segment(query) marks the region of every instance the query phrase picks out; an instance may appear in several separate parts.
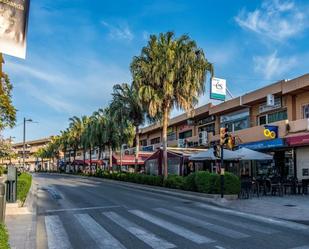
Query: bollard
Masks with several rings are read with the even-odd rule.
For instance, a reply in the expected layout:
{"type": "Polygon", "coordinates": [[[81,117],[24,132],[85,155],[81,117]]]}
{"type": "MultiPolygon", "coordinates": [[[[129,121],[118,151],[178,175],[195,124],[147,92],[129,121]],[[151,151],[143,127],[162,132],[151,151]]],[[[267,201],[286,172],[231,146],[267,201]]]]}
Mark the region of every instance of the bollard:
{"type": "Polygon", "coordinates": [[[4,223],[5,219],[5,213],[6,203],[5,198],[6,200],[5,189],[5,184],[1,183],[0,184],[0,223],[4,223]]]}

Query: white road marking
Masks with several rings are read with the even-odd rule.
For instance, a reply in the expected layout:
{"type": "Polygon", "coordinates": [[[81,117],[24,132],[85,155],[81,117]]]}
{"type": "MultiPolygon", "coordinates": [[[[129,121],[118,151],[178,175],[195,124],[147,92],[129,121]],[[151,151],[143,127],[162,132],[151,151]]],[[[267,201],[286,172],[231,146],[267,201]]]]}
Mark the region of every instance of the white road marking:
{"type": "Polygon", "coordinates": [[[60,220],[59,216],[53,215],[51,216],[45,216],[45,224],[47,235],[48,248],[51,249],[71,249],[72,247],[67,234],[60,220]]]}
{"type": "Polygon", "coordinates": [[[309,246],[302,246],[293,248],[291,249],[309,249],[309,246]]]}
{"type": "Polygon", "coordinates": [[[145,243],[149,245],[151,247],[155,249],[168,249],[177,247],[173,244],[167,241],[158,237],[154,234],[126,219],[114,212],[103,212],[104,215],[123,228],[129,232],[134,235],[145,243]]]}
{"type": "Polygon", "coordinates": [[[175,218],[191,224],[200,226],[207,229],[207,230],[229,237],[235,239],[239,239],[251,237],[249,235],[230,229],[204,221],[200,219],[195,218],[176,212],[167,209],[161,208],[155,208],[154,210],[161,213],[175,218]]]}
{"type": "Polygon", "coordinates": [[[122,206],[116,205],[112,205],[108,206],[102,206],[92,207],[76,208],[61,209],[47,210],[46,209],[45,213],[62,212],[79,211],[87,210],[104,209],[115,208],[120,207],[122,206]]]}
{"type": "Polygon", "coordinates": [[[270,227],[261,226],[253,224],[241,222],[233,220],[230,220],[215,214],[211,214],[204,212],[202,212],[195,210],[194,211],[188,208],[182,207],[175,207],[175,209],[188,213],[201,215],[202,216],[220,221],[243,228],[249,230],[266,234],[272,234],[277,232],[279,231],[269,228],[270,227]]]}
{"type": "Polygon", "coordinates": [[[139,210],[129,210],[129,212],[156,225],[161,227],[189,240],[190,240],[198,244],[215,242],[211,239],[202,235],[200,235],[189,230],[181,226],[176,225],[159,218],[156,217],[152,215],[139,210]]]}
{"type": "Polygon", "coordinates": [[[96,248],[105,249],[124,249],[126,248],[107,231],[96,222],[90,215],[86,214],[76,214],[73,216],[75,216],[85,230],[96,243],[98,247],[96,248]]]}
{"type": "Polygon", "coordinates": [[[226,249],[223,247],[219,246],[215,246],[215,248],[220,249],[226,249]]]}
{"type": "Polygon", "coordinates": [[[246,213],[234,210],[218,207],[213,206],[202,203],[195,203],[195,205],[201,208],[203,208],[207,210],[211,210],[219,212],[233,215],[253,220],[270,224],[284,227],[295,230],[307,230],[309,233],[309,226],[300,224],[294,222],[288,221],[284,221],[279,219],[267,217],[265,217],[253,214],[246,213]]]}

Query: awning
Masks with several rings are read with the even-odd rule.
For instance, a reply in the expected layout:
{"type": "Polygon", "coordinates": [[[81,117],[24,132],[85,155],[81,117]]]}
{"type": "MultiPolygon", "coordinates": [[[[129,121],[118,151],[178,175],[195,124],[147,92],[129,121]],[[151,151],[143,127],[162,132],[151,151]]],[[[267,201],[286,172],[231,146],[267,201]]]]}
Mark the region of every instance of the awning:
{"type": "MultiPolygon", "coordinates": [[[[195,154],[190,157],[189,156],[189,160],[194,161],[215,160],[219,160],[220,158],[215,157],[214,154],[214,150],[215,149],[211,148],[206,151],[205,151],[198,153],[195,154]]],[[[240,159],[240,155],[239,155],[233,151],[225,149],[224,150],[223,154],[224,160],[232,161],[230,160],[238,160],[240,159]]]]}
{"type": "Polygon", "coordinates": [[[304,135],[300,135],[290,136],[286,138],[287,144],[290,146],[296,146],[309,145],[309,134],[302,134],[304,135]]]}
{"type": "Polygon", "coordinates": [[[241,159],[239,160],[272,160],[273,158],[273,156],[269,155],[268,154],[259,152],[246,148],[244,148],[244,147],[240,149],[235,151],[239,156],[240,154],[241,159]]]}

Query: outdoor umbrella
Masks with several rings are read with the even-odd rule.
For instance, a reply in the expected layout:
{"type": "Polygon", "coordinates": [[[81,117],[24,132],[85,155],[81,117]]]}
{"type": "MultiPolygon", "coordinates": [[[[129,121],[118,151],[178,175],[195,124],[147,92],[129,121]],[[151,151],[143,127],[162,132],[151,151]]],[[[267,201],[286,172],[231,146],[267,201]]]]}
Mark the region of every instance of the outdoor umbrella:
{"type": "Polygon", "coordinates": [[[241,160],[272,160],[273,158],[273,156],[271,155],[259,152],[243,147],[240,149],[235,151],[235,153],[241,157],[240,161],[241,160]]]}
{"type": "MultiPolygon", "coordinates": [[[[206,151],[200,152],[195,154],[190,157],[189,156],[189,160],[194,161],[215,160],[219,160],[220,158],[214,156],[214,150],[215,149],[211,148],[206,151]]],[[[224,160],[237,160],[241,159],[240,155],[238,153],[234,153],[236,152],[230,150],[224,149],[224,154],[223,152],[224,160]]]]}

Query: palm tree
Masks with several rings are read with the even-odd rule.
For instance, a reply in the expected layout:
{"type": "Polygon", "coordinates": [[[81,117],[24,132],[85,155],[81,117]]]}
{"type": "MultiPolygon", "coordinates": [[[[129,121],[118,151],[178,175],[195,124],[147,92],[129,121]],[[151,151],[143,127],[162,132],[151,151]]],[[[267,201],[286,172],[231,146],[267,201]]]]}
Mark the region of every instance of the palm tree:
{"type": "Polygon", "coordinates": [[[162,122],[163,157],[164,177],[166,178],[168,174],[167,161],[167,132],[168,122],[171,111],[174,108],[182,109],[188,112],[192,110],[198,101],[198,97],[205,91],[205,81],[207,71],[213,74],[213,66],[207,60],[202,49],[198,48],[195,42],[185,35],[175,39],[174,32],[168,32],[164,34],[162,32],[159,36],[151,35],[147,46],[143,48],[140,55],[133,58],[131,65],[131,71],[133,79],[133,84],[139,95],[139,97],[143,105],[147,106],[147,111],[150,117],[160,119],[162,122]]]}
{"type": "Polygon", "coordinates": [[[121,125],[122,137],[123,135],[123,127],[128,126],[127,121],[131,122],[135,128],[135,141],[136,145],[135,158],[135,171],[137,171],[137,167],[139,148],[139,126],[143,124],[145,120],[145,113],[144,111],[136,90],[131,84],[131,86],[125,83],[121,84],[118,84],[113,87],[113,100],[111,104],[113,111],[120,119],[119,121],[121,125]]]}

